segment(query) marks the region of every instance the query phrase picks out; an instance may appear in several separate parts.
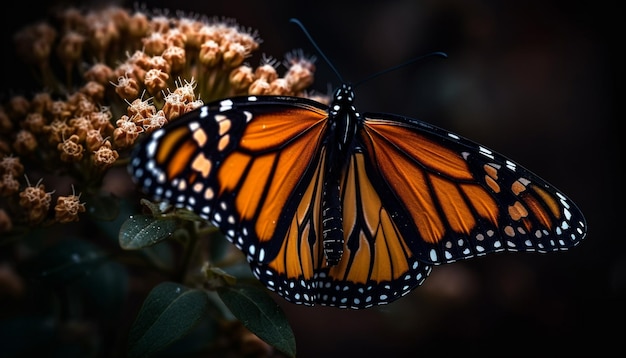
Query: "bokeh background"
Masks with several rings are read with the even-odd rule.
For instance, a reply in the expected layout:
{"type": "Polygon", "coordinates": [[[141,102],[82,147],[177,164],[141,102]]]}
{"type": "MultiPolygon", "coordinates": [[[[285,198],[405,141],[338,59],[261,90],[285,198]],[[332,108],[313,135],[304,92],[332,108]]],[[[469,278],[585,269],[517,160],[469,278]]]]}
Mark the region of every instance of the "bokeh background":
{"type": "MultiPolygon", "coordinates": [[[[418,118],[475,140],[506,155],[545,178],[571,197],[587,216],[589,237],[578,247],[567,252],[550,254],[499,254],[436,268],[424,285],[392,305],[361,311],[295,306],[275,296],[286,313],[295,332],[299,357],[382,356],[446,356],[459,354],[493,356],[624,356],[626,352],[626,256],[623,139],[623,118],[624,45],[619,36],[623,12],[612,2],[457,0],[405,0],[344,2],[321,0],[313,2],[236,0],[220,1],[145,1],[144,7],[235,18],[242,25],[257,30],[263,41],[260,52],[279,58],[297,47],[310,54],[316,53],[301,31],[287,20],[294,16],[302,21],[345,79],[357,81],[371,74],[432,51],[446,51],[450,58],[424,61],[371,80],[357,87],[357,104],[361,111],[391,112],[418,118]]],[[[11,35],[23,25],[45,17],[52,6],[86,5],[91,3],[51,1],[41,4],[20,0],[1,13],[2,58],[0,82],[3,94],[33,86],[31,74],[14,58],[11,35]]],[[[314,89],[324,92],[340,82],[324,62],[318,61],[314,89]]],[[[260,57],[253,57],[248,61],[256,66],[260,57]]],[[[117,2],[132,9],[133,2],[117,2]]]]}

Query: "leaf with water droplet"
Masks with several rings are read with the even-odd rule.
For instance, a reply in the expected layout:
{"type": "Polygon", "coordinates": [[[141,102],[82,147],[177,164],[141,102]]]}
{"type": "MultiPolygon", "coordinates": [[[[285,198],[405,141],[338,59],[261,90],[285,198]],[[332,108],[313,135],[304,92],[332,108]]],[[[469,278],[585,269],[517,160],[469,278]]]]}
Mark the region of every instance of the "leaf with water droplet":
{"type": "Polygon", "coordinates": [[[139,249],[153,245],[171,236],[176,229],[177,225],[175,219],[165,218],[157,218],[147,215],[136,215],[130,217],[121,225],[119,236],[119,242],[122,248],[129,250],[139,249]]]}

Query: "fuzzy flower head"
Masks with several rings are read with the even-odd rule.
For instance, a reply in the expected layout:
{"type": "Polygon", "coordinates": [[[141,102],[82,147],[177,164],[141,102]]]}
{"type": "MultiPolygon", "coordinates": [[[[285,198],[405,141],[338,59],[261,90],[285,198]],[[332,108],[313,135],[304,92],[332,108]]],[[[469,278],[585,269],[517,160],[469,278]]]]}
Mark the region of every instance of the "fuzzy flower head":
{"type": "MultiPolygon", "coordinates": [[[[308,96],[306,89],[313,82],[314,60],[297,51],[286,55],[284,61],[258,52],[262,41],[258,34],[230,19],[181,14],[172,17],[166,12],[147,12],[144,7],[131,10],[112,6],[95,9],[66,8],[57,12],[53,23],[41,22],[25,26],[13,38],[18,55],[37,75],[44,90],[31,96],[17,95],[0,104],[0,206],[14,223],[42,224],[48,213],[54,190],[47,192],[41,182],[34,186],[24,183],[23,176],[38,175],[72,177],[80,186],[96,189],[111,167],[125,164],[131,150],[141,137],[168,124],[177,118],[207,103],[229,97],[244,95],[277,95],[308,96]]],[[[77,195],[57,197],[53,213],[57,223],[72,222],[84,208],[77,195]]],[[[60,181],[46,181],[49,186],[60,181]]]]}

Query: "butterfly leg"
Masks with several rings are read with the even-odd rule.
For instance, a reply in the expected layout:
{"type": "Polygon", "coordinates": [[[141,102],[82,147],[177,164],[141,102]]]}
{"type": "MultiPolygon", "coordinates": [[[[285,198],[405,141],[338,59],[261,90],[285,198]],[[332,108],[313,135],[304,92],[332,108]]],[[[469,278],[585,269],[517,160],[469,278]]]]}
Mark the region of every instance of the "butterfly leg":
{"type": "Polygon", "coordinates": [[[338,181],[325,181],[323,188],[322,215],[323,243],[325,257],[329,266],[334,266],[339,262],[343,254],[344,238],[340,198],[339,194],[340,190],[338,181]]]}

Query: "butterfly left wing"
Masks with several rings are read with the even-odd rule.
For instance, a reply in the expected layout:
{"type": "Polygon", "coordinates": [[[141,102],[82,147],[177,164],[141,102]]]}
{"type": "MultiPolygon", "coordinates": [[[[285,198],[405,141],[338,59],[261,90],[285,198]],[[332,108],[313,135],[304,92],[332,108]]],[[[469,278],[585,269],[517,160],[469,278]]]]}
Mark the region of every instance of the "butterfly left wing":
{"type": "Polygon", "coordinates": [[[130,171],[143,190],[158,200],[165,200],[178,207],[184,207],[198,214],[220,228],[229,239],[246,254],[249,260],[265,264],[274,258],[289,232],[289,223],[320,161],[323,135],[327,124],[327,109],[316,102],[290,97],[257,97],[249,96],[229,99],[209,104],[174,120],[166,126],[150,134],[135,150],[132,156],[130,171]]]}
{"type": "Polygon", "coordinates": [[[385,208],[390,212],[406,246],[425,264],[440,264],[500,251],[529,251],[546,252],[566,249],[578,244],[586,234],[585,219],[574,203],[559,191],[536,175],[505,157],[467,139],[420,121],[403,117],[384,114],[367,114],[357,138],[366,154],[368,175],[377,179],[376,188],[385,208]]]}

